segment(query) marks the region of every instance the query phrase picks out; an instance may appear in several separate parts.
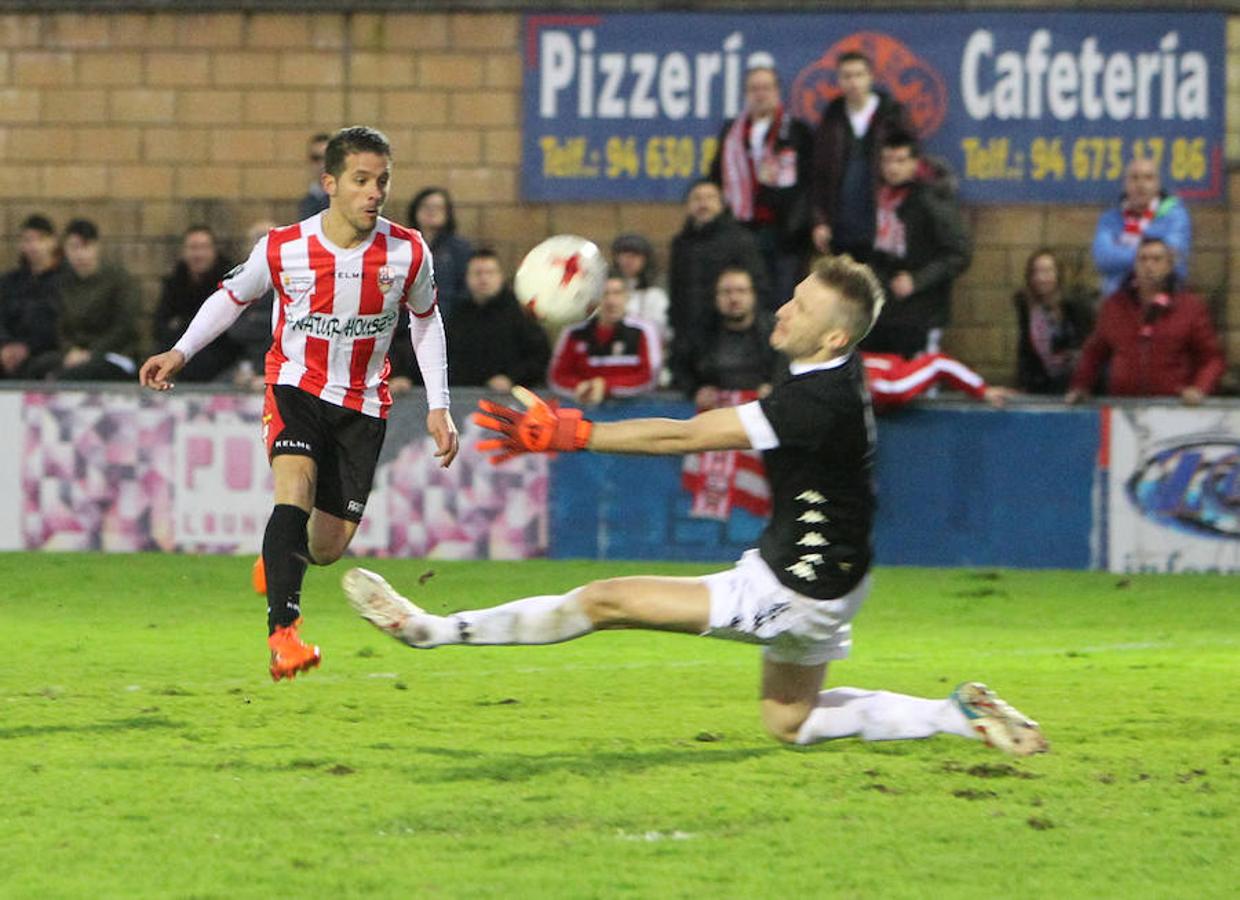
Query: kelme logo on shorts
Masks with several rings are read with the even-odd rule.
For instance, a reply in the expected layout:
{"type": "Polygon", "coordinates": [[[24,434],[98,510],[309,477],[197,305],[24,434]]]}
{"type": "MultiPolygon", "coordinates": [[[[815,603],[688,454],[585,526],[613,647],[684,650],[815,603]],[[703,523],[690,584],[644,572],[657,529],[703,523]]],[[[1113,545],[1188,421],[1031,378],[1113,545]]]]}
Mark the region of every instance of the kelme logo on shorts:
{"type": "Polygon", "coordinates": [[[1240,442],[1230,435],[1214,439],[1195,440],[1160,449],[1146,456],[1127,481],[1126,490],[1129,499],[1145,517],[1164,525],[1202,536],[1224,539],[1240,539],[1240,442]]]}

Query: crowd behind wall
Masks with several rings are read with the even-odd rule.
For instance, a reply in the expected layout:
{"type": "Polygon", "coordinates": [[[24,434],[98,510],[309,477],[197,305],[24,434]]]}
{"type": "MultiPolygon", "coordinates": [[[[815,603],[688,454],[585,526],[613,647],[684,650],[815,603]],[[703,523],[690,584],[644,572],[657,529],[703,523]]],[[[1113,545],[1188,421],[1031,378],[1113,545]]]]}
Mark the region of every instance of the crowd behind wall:
{"type": "MultiPolygon", "coordinates": [[[[446,186],[455,198],[459,232],[496,249],[509,271],[535,241],[558,231],[584,234],[606,246],[617,233],[633,231],[650,236],[661,257],[685,217],[681,204],[618,203],[528,204],[520,202],[520,13],[118,13],[85,15],[52,12],[0,14],[0,269],[15,265],[17,226],[32,212],[44,212],[60,225],[79,215],[99,224],[107,249],[141,279],[146,310],[153,308],[160,278],[173,266],[185,226],[205,221],[241,256],[246,225],[256,220],[293,221],[305,186],[306,136],[350,123],[375,124],[393,141],[396,171],[387,213],[399,220],[416,190],[431,183],[446,186]]],[[[964,214],[975,244],[972,266],[956,284],[947,348],[999,383],[1010,381],[1015,364],[1016,332],[1010,300],[1031,250],[1044,245],[1058,250],[1071,277],[1094,281],[1088,249],[1102,206],[967,206],[964,214]]],[[[1227,205],[1195,205],[1191,282],[1209,300],[1234,371],[1240,359],[1240,276],[1240,220],[1228,208],[1240,195],[1240,172],[1228,172],[1227,205]]],[[[1240,90],[1228,94],[1228,169],[1240,162],[1240,90]]],[[[1229,85],[1240,68],[1239,17],[1228,26],[1229,85]]]]}

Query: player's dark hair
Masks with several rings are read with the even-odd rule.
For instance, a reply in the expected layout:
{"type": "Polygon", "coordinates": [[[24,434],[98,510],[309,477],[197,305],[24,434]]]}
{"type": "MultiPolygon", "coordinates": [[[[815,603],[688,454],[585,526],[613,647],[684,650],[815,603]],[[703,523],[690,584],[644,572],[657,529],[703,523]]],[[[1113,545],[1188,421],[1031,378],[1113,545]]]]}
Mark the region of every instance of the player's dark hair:
{"type": "Polygon", "coordinates": [[[426,200],[437,193],[443,197],[446,209],[446,216],[445,223],[441,231],[446,235],[453,235],[456,231],[456,223],[453,203],[450,195],[445,188],[430,186],[419,191],[411,200],[408,210],[408,225],[414,228],[419,228],[417,217],[419,209],[426,200]]]}
{"type": "Polygon", "coordinates": [[[916,158],[920,157],[920,147],[917,138],[909,132],[901,129],[897,129],[889,133],[882,142],[881,149],[899,149],[908,148],[912,157],[916,158]]]}
{"type": "Polygon", "coordinates": [[[880,282],[869,267],[854,260],[850,255],[844,254],[836,256],[823,256],[813,264],[812,273],[821,283],[837,291],[843,301],[839,310],[844,321],[835,323],[850,335],[850,347],[855,345],[868,333],[881,308],[884,294],[880,282]]]}
{"type": "Polygon", "coordinates": [[[864,53],[857,51],[848,51],[839,56],[836,66],[837,70],[845,64],[851,62],[860,62],[864,64],[869,71],[873,72],[873,64],[870,58],[864,53]]]}
{"type": "Polygon", "coordinates": [[[19,228],[22,231],[30,230],[42,232],[46,235],[52,235],[56,232],[50,218],[38,213],[27,216],[22,222],[19,228]]]}
{"type": "Polygon", "coordinates": [[[325,151],[324,171],[338,179],[344,172],[347,155],[362,153],[373,153],[391,158],[390,143],[385,135],[376,129],[366,126],[351,126],[339,130],[330,138],[325,151]]]}
{"type": "Polygon", "coordinates": [[[99,230],[97,226],[93,221],[83,218],[75,218],[69,222],[64,231],[64,237],[75,236],[86,242],[96,242],[99,238],[99,230]]]}

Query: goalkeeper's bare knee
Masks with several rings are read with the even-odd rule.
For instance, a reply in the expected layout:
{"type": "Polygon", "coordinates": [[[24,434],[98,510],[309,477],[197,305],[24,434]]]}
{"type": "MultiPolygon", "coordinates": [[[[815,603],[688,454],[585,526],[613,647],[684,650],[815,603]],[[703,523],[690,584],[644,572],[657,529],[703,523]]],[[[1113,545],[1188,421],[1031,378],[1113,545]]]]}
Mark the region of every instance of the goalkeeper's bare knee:
{"type": "Polygon", "coordinates": [[[626,604],[626,595],[623,579],[607,579],[589,583],[580,589],[577,596],[583,610],[589,618],[595,629],[622,627],[632,623],[631,613],[626,604]]]}

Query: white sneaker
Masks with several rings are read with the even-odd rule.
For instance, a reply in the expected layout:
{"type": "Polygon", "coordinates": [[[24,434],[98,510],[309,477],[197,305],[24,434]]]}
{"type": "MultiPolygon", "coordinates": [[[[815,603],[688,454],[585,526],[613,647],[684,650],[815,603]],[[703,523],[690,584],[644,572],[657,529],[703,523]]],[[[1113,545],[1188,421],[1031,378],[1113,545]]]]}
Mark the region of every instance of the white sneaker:
{"type": "Polygon", "coordinates": [[[1025,756],[1048,751],[1049,745],[1038,724],[1001,699],[998,695],[984,684],[976,682],[966,682],[956,687],[950,698],[968,721],[970,726],[988,746],[994,747],[1015,756],[1025,756]]]}
{"type": "Polygon", "coordinates": [[[342,587],[350,604],[358,614],[380,630],[401,641],[412,646],[430,637],[424,623],[425,612],[396,591],[387,581],[375,572],[361,568],[352,568],[346,572],[342,579],[342,587]]]}

